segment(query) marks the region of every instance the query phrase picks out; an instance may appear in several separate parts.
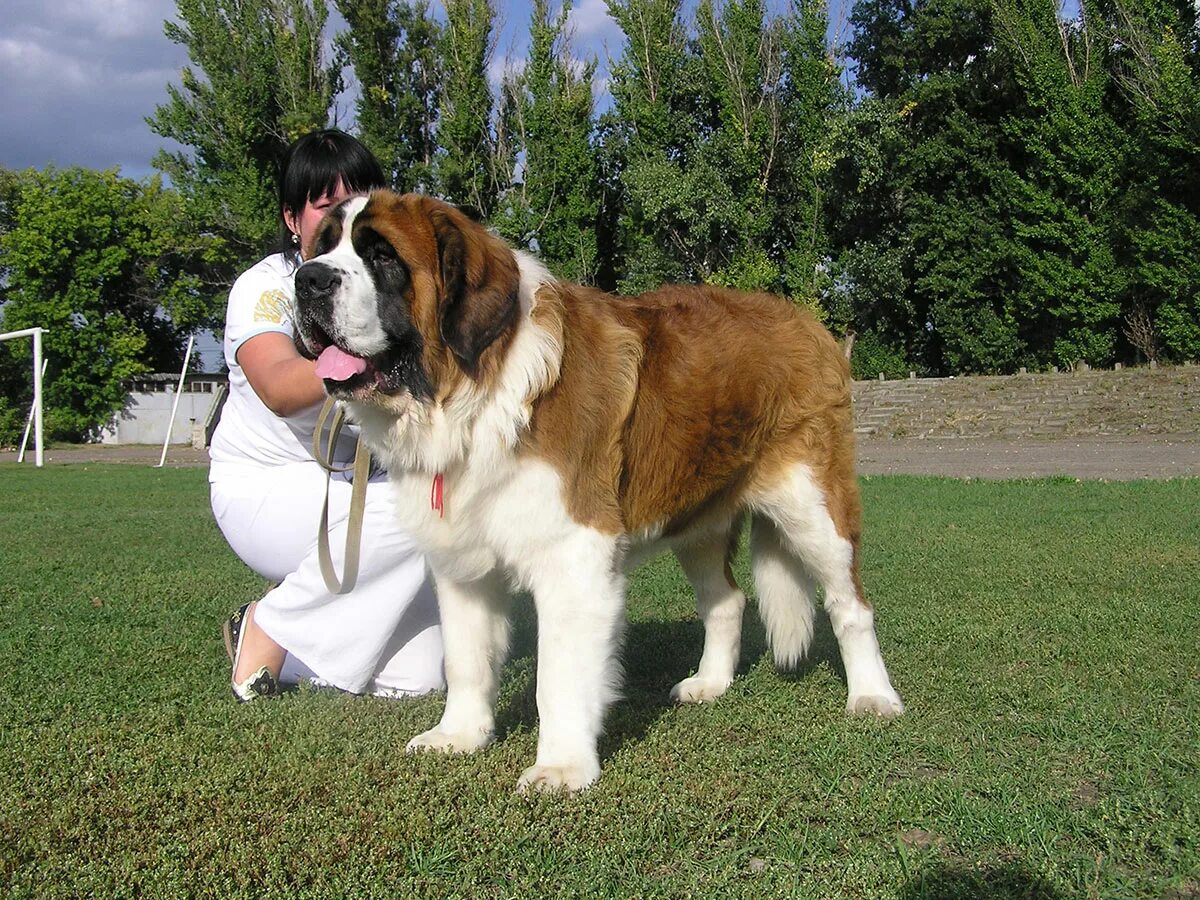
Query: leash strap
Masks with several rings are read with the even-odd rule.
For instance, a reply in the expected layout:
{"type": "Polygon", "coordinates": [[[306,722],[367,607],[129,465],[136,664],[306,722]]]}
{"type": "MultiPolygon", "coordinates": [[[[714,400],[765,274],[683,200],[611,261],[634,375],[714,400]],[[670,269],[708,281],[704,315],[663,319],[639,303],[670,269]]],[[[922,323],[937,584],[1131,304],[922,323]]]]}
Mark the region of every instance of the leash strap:
{"type": "Polygon", "coordinates": [[[318,553],[320,569],[327,588],[333,594],[346,594],[354,587],[358,572],[365,498],[370,471],[370,453],[360,438],[357,444],[353,467],[339,467],[332,465],[338,437],[344,423],[344,409],[332,398],[327,398],[318,416],[313,437],[313,452],[315,460],[327,471],[326,492],[318,532],[318,553]],[[353,480],[347,526],[343,576],[339,582],[330,551],[328,526],[329,518],[329,493],[332,474],[352,471],[353,480]],[[323,451],[321,445],[321,435],[325,431],[327,420],[329,425],[327,440],[323,451]]]}

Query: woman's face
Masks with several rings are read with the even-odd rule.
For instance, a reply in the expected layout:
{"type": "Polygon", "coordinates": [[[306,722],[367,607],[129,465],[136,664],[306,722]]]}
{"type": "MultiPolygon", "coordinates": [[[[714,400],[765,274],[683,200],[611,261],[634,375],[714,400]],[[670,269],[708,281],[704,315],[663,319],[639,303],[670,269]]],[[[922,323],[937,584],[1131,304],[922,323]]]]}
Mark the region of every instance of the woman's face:
{"type": "Polygon", "coordinates": [[[299,239],[301,249],[307,245],[308,240],[327,211],[352,194],[340,180],[332,192],[307,201],[304,207],[298,214],[290,210],[285,210],[284,219],[287,226],[299,239]]]}

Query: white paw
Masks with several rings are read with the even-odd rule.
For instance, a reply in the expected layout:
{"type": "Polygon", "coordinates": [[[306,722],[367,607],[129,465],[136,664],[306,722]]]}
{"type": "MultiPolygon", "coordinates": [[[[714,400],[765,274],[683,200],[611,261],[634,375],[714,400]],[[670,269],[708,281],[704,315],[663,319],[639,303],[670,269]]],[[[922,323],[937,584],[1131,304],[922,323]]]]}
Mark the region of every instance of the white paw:
{"type": "Polygon", "coordinates": [[[672,700],[681,703],[700,703],[713,701],[724,694],[731,683],[730,681],[693,676],[680,682],[673,687],[670,694],[672,700]]]}
{"type": "Polygon", "coordinates": [[[873,715],[886,719],[898,717],[906,710],[899,696],[893,690],[885,694],[850,696],[847,703],[846,712],[851,715],[873,715]]]}
{"type": "Polygon", "coordinates": [[[436,727],[416,736],[407,743],[406,752],[411,753],[429,751],[444,753],[472,753],[485,747],[495,738],[491,731],[446,732],[436,727]]]}
{"type": "Polygon", "coordinates": [[[598,763],[587,766],[556,766],[534,765],[525,770],[518,781],[517,793],[526,794],[532,791],[543,792],[553,792],[558,791],[577,792],[587,787],[597,780],[599,773],[598,763]]]}

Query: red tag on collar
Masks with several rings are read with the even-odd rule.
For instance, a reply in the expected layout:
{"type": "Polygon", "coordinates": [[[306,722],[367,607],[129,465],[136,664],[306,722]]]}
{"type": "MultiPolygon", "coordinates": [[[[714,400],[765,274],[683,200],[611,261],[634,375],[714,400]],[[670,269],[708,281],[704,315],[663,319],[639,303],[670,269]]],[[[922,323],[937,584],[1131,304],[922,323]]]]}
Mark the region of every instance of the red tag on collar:
{"type": "Polygon", "coordinates": [[[436,473],[433,478],[431,492],[431,508],[439,513],[439,517],[444,518],[443,491],[443,473],[436,473]]]}

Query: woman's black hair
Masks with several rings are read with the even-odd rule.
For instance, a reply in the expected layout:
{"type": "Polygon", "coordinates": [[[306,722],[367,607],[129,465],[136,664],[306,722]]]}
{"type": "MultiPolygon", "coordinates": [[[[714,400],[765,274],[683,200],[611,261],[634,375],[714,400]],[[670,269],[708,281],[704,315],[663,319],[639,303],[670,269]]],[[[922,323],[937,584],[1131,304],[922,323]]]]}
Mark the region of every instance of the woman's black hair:
{"type": "Polygon", "coordinates": [[[281,228],[276,250],[283,253],[294,266],[299,264],[299,248],[295,243],[283,217],[285,211],[298,216],[310,200],[316,200],[335,191],[340,181],[351,192],[358,193],[385,186],[385,177],[379,162],[363,144],[352,136],[337,129],[325,129],[304,135],[289,146],[280,160],[278,184],[281,228]]]}

